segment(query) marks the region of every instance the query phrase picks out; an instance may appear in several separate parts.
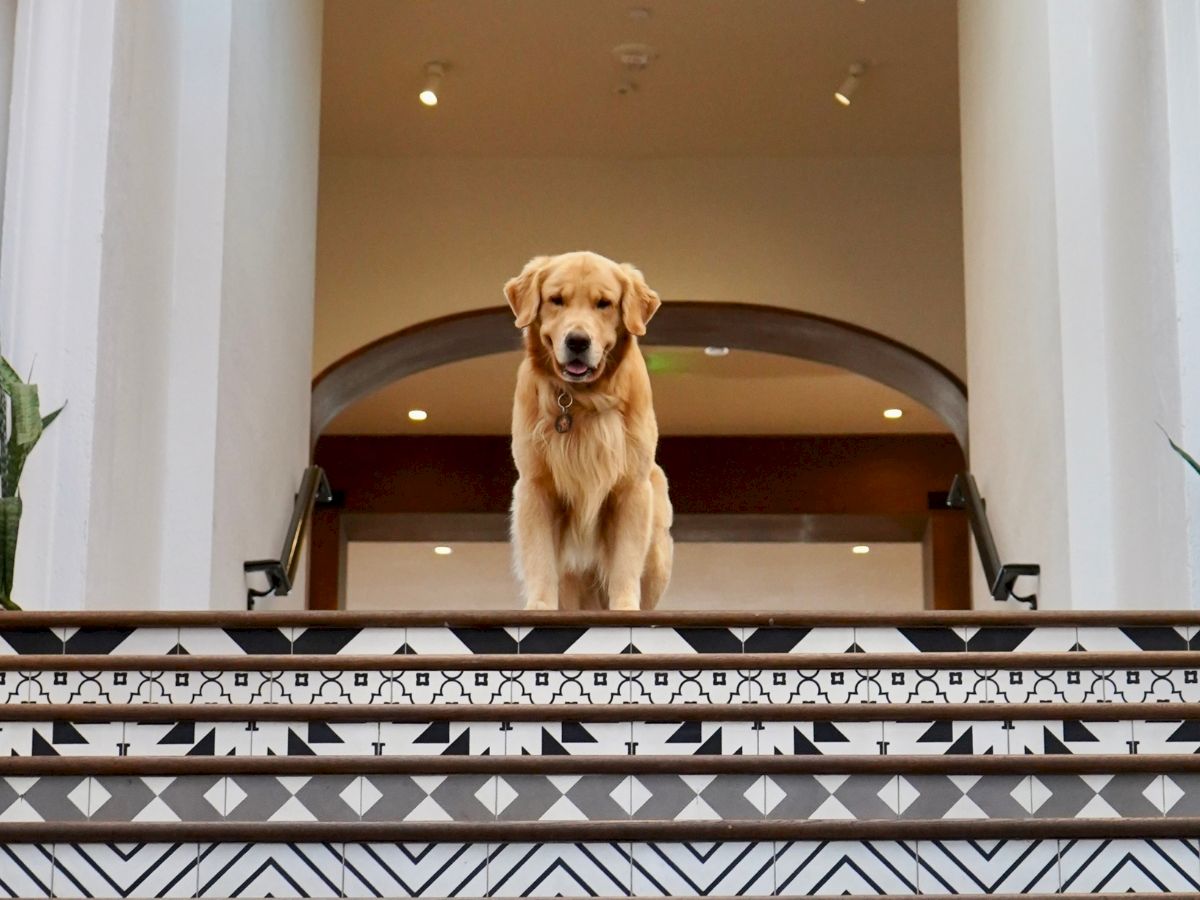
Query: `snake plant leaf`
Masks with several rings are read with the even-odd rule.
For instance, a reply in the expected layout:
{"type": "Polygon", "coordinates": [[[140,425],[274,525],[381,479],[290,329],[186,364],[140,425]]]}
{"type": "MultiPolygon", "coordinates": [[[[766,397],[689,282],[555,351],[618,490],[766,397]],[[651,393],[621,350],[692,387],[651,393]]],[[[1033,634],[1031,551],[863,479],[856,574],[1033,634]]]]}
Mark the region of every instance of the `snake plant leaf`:
{"type": "Polygon", "coordinates": [[[18,532],[22,509],[22,502],[20,497],[0,497],[0,600],[7,609],[16,608],[11,599],[18,532]]]}
{"type": "Polygon", "coordinates": [[[1177,444],[1168,436],[1168,441],[1173,450],[1178,454],[1200,475],[1200,463],[1193,457],[1177,444]]]}
{"type": "Polygon", "coordinates": [[[42,418],[42,429],[43,431],[53,423],[62,412],[65,409],[66,403],[65,403],[57,409],[42,418]]]}
{"type": "Polygon", "coordinates": [[[7,360],[0,356],[0,389],[6,393],[11,394],[14,387],[19,384],[23,383],[20,377],[7,360]]]}
{"type": "Polygon", "coordinates": [[[41,435],[43,427],[37,386],[23,382],[16,385],[11,391],[13,440],[19,446],[31,449],[41,435]]]}

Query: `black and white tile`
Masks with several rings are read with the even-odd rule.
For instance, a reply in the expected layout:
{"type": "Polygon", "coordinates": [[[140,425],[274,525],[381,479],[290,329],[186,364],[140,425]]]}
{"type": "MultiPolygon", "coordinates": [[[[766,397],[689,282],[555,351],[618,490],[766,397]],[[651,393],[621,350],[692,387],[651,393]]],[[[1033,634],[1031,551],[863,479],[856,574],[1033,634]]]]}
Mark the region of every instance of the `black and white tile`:
{"type": "Polygon", "coordinates": [[[1107,754],[1125,755],[1136,752],[1133,724],[1128,721],[1029,720],[1006,723],[1009,739],[1009,753],[1016,755],[1107,754]]]}
{"type": "Polygon", "coordinates": [[[885,752],[890,755],[1003,755],[1009,752],[1009,740],[1008,723],[997,721],[964,721],[942,720],[938,721],[909,721],[881,723],[885,752]]]}
{"type": "Polygon", "coordinates": [[[783,704],[806,703],[830,704],[879,702],[879,672],[875,670],[831,669],[801,670],[771,669],[750,673],[744,673],[740,701],[744,703],[783,704]]]}
{"type": "Polygon", "coordinates": [[[557,755],[622,756],[634,752],[634,724],[627,722],[590,722],[562,721],[558,722],[511,722],[501,726],[489,725],[489,729],[504,728],[500,733],[502,747],[501,752],[511,756],[550,756],[557,755]]]}
{"type": "Polygon", "coordinates": [[[919,893],[931,895],[1057,893],[1060,885],[1057,842],[1053,840],[968,840],[934,841],[922,840],[917,844],[919,893]]]}
{"type": "Polygon", "coordinates": [[[264,844],[222,843],[199,845],[197,897],[336,897],[342,894],[343,864],[343,849],[341,844],[264,844]]]}
{"type": "Polygon", "coordinates": [[[488,895],[488,846],[484,844],[440,843],[428,844],[360,843],[349,842],[344,847],[344,896],[352,898],[399,897],[483,897],[488,895]]]}
{"type": "Polygon", "coordinates": [[[632,880],[630,891],[633,896],[706,896],[770,895],[774,893],[775,879],[775,847],[769,842],[670,843],[632,843],[632,880]]]}
{"type": "Polygon", "coordinates": [[[690,721],[686,722],[632,722],[633,754],[666,756],[683,755],[754,755],[760,752],[759,745],[760,740],[757,723],[748,721],[721,722],[690,721]]]}
{"type": "Polygon", "coordinates": [[[124,723],[74,723],[62,721],[48,722],[10,722],[0,722],[0,756],[117,756],[125,754],[124,723]]]}
{"type": "Polygon", "coordinates": [[[523,626],[518,631],[518,653],[523,654],[616,654],[637,652],[632,648],[632,630],[628,627],[615,627],[523,626]]]}
{"type": "Polygon", "coordinates": [[[97,898],[136,897],[195,897],[198,884],[198,845],[191,843],[169,844],[59,844],[54,847],[53,890],[55,897],[93,897],[97,898]]]}
{"type": "Polygon", "coordinates": [[[917,893],[917,847],[915,842],[882,841],[860,842],[801,841],[777,843],[775,849],[776,894],[780,896],[825,896],[885,894],[889,896],[909,896],[917,893]]]}
{"type": "Polygon", "coordinates": [[[1195,840],[1063,840],[1058,842],[1059,865],[1061,874],[1061,894],[1073,894],[1144,892],[1175,892],[1190,894],[1200,891],[1200,851],[1195,840]]]}
{"type": "Polygon", "coordinates": [[[903,704],[955,704],[988,702],[990,684],[984,673],[969,669],[899,669],[879,671],[872,677],[873,688],[870,698],[872,702],[903,704]]]}
{"type": "Polygon", "coordinates": [[[1114,702],[1108,694],[1108,680],[1100,673],[1084,669],[1058,670],[1021,670],[1013,669],[980,674],[988,680],[987,702],[1006,703],[1087,703],[1114,702]]]}
{"type": "Polygon", "coordinates": [[[292,653],[291,627],[236,628],[180,627],[177,652],[192,655],[283,655],[292,653]]]}
{"type": "Polygon", "coordinates": [[[512,679],[508,683],[512,691],[507,699],[499,702],[511,702],[521,704],[618,704],[630,702],[632,681],[629,675],[615,670],[577,670],[556,669],[552,670],[522,670],[512,674],[512,679]]]}
{"type": "Polygon", "coordinates": [[[744,675],[736,670],[722,669],[680,670],[642,670],[626,674],[628,691],[623,698],[624,702],[639,704],[732,704],[746,702],[742,686],[744,675]]]}
{"type": "Polygon", "coordinates": [[[1135,720],[1131,723],[1137,754],[1193,754],[1200,753],[1200,720],[1148,721],[1135,720]]]}
{"type": "Polygon", "coordinates": [[[106,671],[44,670],[33,674],[30,684],[30,702],[50,704],[84,703],[93,704],[258,704],[271,702],[271,673],[227,671],[106,671]]]}
{"type": "Polygon", "coordinates": [[[1161,670],[1141,669],[1126,669],[1094,673],[1094,677],[1104,682],[1107,702],[1122,703],[1172,703],[1191,703],[1200,702],[1200,667],[1193,666],[1161,670]]]}
{"type": "Polygon", "coordinates": [[[798,654],[819,653],[840,654],[855,651],[855,629],[851,627],[753,627],[743,629],[743,653],[787,653],[798,654]]]}
{"type": "Polygon", "coordinates": [[[964,629],[967,652],[1069,652],[1077,646],[1077,629],[1073,626],[1051,626],[989,625],[976,627],[969,626],[964,629]]]}
{"type": "Polygon", "coordinates": [[[756,724],[759,741],[758,753],[766,755],[882,755],[885,751],[885,736],[883,723],[850,721],[840,722],[819,721],[805,722],[766,721],[756,724]]]}

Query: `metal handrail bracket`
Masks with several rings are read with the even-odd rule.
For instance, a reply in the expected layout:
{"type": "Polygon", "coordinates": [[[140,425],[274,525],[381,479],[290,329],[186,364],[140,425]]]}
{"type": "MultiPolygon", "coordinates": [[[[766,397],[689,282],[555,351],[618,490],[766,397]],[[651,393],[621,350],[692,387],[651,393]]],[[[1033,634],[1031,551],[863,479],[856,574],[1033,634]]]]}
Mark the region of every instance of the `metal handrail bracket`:
{"type": "Polygon", "coordinates": [[[1013,591],[1017,579],[1024,576],[1040,576],[1040,564],[1026,564],[1002,563],[986,513],[986,504],[979,491],[974,478],[970,473],[963,473],[955,477],[946,502],[948,507],[967,510],[970,525],[993,600],[1000,602],[1014,600],[1028,605],[1032,609],[1037,609],[1037,594],[1018,595],[1013,591]]]}
{"type": "Polygon", "coordinates": [[[268,589],[260,591],[249,587],[247,594],[247,608],[253,610],[256,598],[270,595],[285,596],[289,594],[295,582],[297,568],[316,502],[331,502],[332,492],[326,475],[321,467],[314,465],[305,469],[299,490],[295,495],[292,513],[278,559],[252,560],[244,562],[244,573],[263,573],[268,581],[268,589]]]}

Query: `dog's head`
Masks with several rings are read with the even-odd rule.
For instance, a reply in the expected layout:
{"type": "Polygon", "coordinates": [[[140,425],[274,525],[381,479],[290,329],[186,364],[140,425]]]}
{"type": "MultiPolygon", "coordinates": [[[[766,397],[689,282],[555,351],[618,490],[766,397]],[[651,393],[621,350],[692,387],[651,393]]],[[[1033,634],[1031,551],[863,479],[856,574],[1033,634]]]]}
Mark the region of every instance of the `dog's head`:
{"type": "Polygon", "coordinates": [[[641,272],[628,263],[618,263],[591,252],[581,251],[552,256],[538,256],[528,262],[520,274],[507,282],[503,290],[516,318],[516,327],[529,329],[527,334],[538,343],[555,375],[567,382],[589,383],[601,378],[619,356],[613,352],[627,343],[628,336],[641,336],[661,302],[656,292],[649,288],[641,272]]]}

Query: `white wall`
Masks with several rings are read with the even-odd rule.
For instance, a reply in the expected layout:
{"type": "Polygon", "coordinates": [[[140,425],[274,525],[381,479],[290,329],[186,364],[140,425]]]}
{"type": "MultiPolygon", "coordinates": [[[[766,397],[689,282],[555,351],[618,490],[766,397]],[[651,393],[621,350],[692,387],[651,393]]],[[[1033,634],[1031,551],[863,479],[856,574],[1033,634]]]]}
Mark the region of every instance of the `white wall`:
{"type": "Polygon", "coordinates": [[[325,157],[321,163],[317,287],[316,371],[369,341],[416,322],[453,312],[503,304],[500,286],[534,254],[587,247],[638,264],[664,298],[737,300],[793,307],[848,320],[910,344],[961,374],[965,371],[958,164],[956,158],[807,159],[357,159],[325,157]]]}
{"type": "Polygon", "coordinates": [[[1195,235],[1185,254],[1174,241],[1172,212],[1195,210],[1195,193],[1173,191],[1172,170],[1195,171],[1196,147],[1172,149],[1168,127],[1164,3],[1138,0],[971,0],[960,5],[960,78],[967,330],[972,459],[1004,559],[1042,564],[1042,605],[1060,608],[1162,608],[1200,606],[1200,583],[1189,565],[1184,472],[1156,425],[1180,435],[1195,413],[1184,414],[1183,328],[1195,315],[1196,294],[1183,289],[1181,261],[1194,265],[1195,235]]]}
{"type": "Polygon", "coordinates": [[[306,454],[314,244],[321,7],[319,0],[235,4],[229,0],[68,0],[19,5],[0,282],[0,332],[5,352],[22,371],[35,367],[46,409],[68,399],[69,406],[32,455],[22,487],[26,511],[17,558],[16,599],[28,608],[241,608],[246,603],[242,561],[277,553],[306,454]]]}

